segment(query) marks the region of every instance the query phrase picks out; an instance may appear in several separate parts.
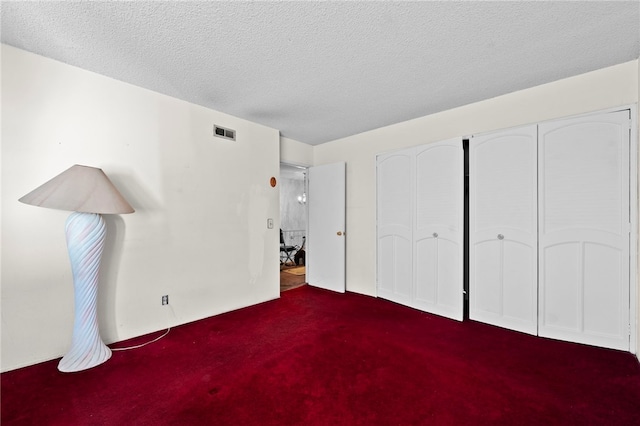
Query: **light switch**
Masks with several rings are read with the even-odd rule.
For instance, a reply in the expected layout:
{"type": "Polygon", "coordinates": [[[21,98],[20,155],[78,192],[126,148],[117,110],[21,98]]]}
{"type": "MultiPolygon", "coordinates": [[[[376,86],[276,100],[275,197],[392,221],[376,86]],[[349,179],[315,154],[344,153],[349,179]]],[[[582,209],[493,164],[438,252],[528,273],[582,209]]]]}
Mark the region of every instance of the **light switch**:
{"type": "Polygon", "coordinates": [[[269,218],[267,220],[267,225],[268,229],[273,229],[273,219],[269,218]]]}

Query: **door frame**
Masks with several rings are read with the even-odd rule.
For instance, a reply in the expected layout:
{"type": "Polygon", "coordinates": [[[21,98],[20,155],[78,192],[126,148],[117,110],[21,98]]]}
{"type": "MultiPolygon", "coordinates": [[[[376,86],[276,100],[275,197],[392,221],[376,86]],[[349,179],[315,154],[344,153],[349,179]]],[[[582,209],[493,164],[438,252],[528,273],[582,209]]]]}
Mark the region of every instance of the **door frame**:
{"type": "Polygon", "coordinates": [[[638,143],[638,112],[637,103],[628,107],[631,116],[630,133],[630,169],[629,173],[630,183],[629,189],[630,193],[630,220],[631,224],[630,235],[630,268],[629,275],[631,280],[630,287],[630,353],[638,354],[638,249],[638,143]]]}

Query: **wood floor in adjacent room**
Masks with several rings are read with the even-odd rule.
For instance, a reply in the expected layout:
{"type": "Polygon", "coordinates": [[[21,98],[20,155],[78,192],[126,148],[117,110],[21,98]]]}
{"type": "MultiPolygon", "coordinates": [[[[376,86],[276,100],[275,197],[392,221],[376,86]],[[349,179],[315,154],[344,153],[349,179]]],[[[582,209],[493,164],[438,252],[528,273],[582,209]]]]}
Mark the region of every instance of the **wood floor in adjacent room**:
{"type": "Polygon", "coordinates": [[[280,276],[280,291],[283,292],[295,288],[302,286],[306,283],[306,275],[295,275],[284,271],[292,269],[297,267],[294,265],[286,265],[281,267],[280,276]]]}

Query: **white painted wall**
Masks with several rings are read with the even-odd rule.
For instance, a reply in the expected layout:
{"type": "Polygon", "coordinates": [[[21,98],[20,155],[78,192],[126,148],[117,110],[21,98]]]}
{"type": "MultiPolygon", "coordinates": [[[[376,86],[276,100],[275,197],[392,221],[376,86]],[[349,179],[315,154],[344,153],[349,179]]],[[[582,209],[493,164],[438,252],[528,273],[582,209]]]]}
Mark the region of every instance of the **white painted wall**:
{"type": "Polygon", "coordinates": [[[136,210],[134,215],[106,216],[109,234],[102,265],[99,301],[99,319],[102,336],[109,343],[279,297],[278,229],[266,230],[267,218],[279,218],[279,190],[268,185],[270,177],[279,175],[279,131],[124,83],[4,45],[2,51],[2,135],[1,248],[2,372],[64,355],[70,343],[73,315],[73,286],[65,242],[64,223],[69,213],[21,204],[17,199],[75,163],[101,167],[136,210]],[[237,141],[229,141],[211,136],[214,123],[237,131],[237,141]],[[170,308],[161,306],[161,295],[169,294],[170,308]]]}
{"type": "Polygon", "coordinates": [[[283,163],[308,167],[313,165],[313,157],[314,147],[289,138],[281,137],[280,140],[280,161],[283,163]]]}
{"type": "Polygon", "coordinates": [[[626,63],[461,107],[319,145],[314,148],[314,166],[340,161],[346,161],[347,179],[347,290],[370,295],[376,295],[376,248],[375,167],[375,157],[378,153],[447,139],[569,116],[638,102],[638,60],[626,63]]]}

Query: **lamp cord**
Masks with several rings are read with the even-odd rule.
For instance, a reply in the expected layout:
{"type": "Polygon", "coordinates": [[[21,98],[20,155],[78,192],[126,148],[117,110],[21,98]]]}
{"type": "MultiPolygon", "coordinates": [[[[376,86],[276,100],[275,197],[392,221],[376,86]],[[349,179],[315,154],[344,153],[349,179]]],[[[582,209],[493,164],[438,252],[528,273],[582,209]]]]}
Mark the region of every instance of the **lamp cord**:
{"type": "Polygon", "coordinates": [[[165,332],[165,333],[158,337],[148,342],[133,346],[121,348],[111,348],[111,351],[122,351],[140,348],[157,341],[164,337],[169,333],[171,328],[169,326],[165,332]]]}
{"type": "MultiPolygon", "coordinates": [[[[171,328],[169,325],[166,330],[163,334],[156,338],[150,341],[137,345],[128,347],[120,348],[111,348],[111,351],[122,351],[135,349],[143,347],[152,343],[156,342],[166,336],[170,332],[171,328]]],[[[174,315],[174,319],[175,317],[175,313],[172,308],[169,304],[170,309],[171,307],[171,311],[174,315]]],[[[167,323],[169,323],[169,319],[167,314],[167,323]]]]}

